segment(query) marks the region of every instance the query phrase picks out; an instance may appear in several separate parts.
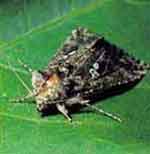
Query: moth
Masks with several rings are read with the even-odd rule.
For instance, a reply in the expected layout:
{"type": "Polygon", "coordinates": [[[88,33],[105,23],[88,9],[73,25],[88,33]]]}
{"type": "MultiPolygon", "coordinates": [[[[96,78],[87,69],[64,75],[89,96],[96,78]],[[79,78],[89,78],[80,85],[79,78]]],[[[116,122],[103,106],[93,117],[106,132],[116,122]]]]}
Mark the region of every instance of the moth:
{"type": "Polygon", "coordinates": [[[121,122],[120,118],[110,113],[106,112],[102,109],[95,107],[92,103],[107,95],[107,93],[114,93],[116,89],[118,90],[135,83],[139,81],[143,78],[147,71],[150,67],[149,64],[145,64],[143,61],[137,60],[122,49],[104,39],[101,35],[90,32],[88,29],[79,27],[72,31],[71,35],[69,36],[53,58],[48,65],[48,67],[43,70],[33,70],[27,65],[20,61],[24,68],[25,68],[31,73],[32,77],[31,82],[32,80],[33,92],[24,97],[12,101],[19,102],[24,101],[30,98],[34,98],[36,103],[37,109],[40,113],[44,113],[50,111],[54,108],[64,115],[70,122],[72,118],[70,114],[71,108],[77,106],[84,107],[86,106],[95,110],[103,114],[116,120],[121,122]]]}

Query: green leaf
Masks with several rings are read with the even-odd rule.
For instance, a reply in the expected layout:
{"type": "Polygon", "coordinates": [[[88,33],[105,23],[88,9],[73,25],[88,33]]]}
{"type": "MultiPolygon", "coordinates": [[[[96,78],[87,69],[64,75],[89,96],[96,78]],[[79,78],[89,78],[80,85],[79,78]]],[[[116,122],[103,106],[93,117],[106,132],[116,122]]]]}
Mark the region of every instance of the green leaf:
{"type": "Polygon", "coordinates": [[[5,27],[10,27],[10,37],[5,36],[2,40],[5,42],[0,47],[0,101],[0,153],[9,154],[23,154],[27,153],[36,154],[34,153],[43,154],[53,153],[60,154],[95,154],[99,153],[104,154],[112,153],[117,154],[148,154],[150,151],[149,145],[150,137],[150,107],[149,103],[150,97],[149,93],[150,87],[150,77],[149,73],[135,88],[121,95],[113,97],[97,103],[97,106],[104,108],[107,111],[118,114],[123,119],[123,123],[118,123],[108,118],[95,113],[78,113],[73,116],[73,123],[70,123],[60,115],[56,115],[45,118],[41,118],[37,112],[35,105],[26,103],[22,104],[14,104],[7,101],[5,97],[13,98],[27,94],[27,90],[23,86],[16,76],[14,71],[18,72],[23,80],[31,87],[31,76],[24,71],[19,65],[17,61],[18,58],[35,69],[41,69],[45,67],[65,39],[70,33],[72,29],[78,26],[86,27],[93,31],[103,35],[108,40],[117,44],[135,56],[148,62],[150,58],[149,48],[150,32],[149,27],[150,23],[149,8],[150,4],[148,0],[143,1],[135,0],[125,0],[121,1],[117,0],[88,0],[86,3],[80,0],[75,1],[64,0],[59,4],[60,1],[36,1],[24,4],[16,0],[24,9],[24,15],[12,14],[16,8],[6,6],[11,6],[9,1],[3,2],[0,10],[2,13],[7,7],[8,13],[6,17],[1,15],[0,18],[3,18],[3,25],[0,31],[1,38],[6,31],[5,27]],[[21,22],[20,28],[22,31],[13,25],[13,23],[21,22]],[[4,24],[4,21],[12,21],[12,25],[4,24]],[[53,16],[49,15],[49,9],[53,11],[53,16]],[[15,22],[11,17],[17,18],[15,22]]]}
{"type": "Polygon", "coordinates": [[[65,15],[73,10],[83,7],[92,2],[92,0],[86,0],[86,3],[81,0],[75,0],[77,1],[69,0],[46,0],[42,3],[41,0],[34,0],[30,1],[26,0],[23,1],[19,0],[11,0],[11,2],[7,1],[8,0],[4,0],[0,2],[0,29],[1,27],[0,34],[0,38],[6,41],[8,41],[20,36],[25,33],[29,33],[30,30],[31,32],[34,28],[43,26],[45,23],[51,20],[55,20],[60,17],[65,15]]]}

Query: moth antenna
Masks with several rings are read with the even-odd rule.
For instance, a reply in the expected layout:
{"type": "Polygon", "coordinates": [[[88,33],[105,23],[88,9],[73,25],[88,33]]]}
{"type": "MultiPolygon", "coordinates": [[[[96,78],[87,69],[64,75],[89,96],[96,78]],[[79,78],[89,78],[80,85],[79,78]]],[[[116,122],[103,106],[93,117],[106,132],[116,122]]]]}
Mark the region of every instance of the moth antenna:
{"type": "Polygon", "coordinates": [[[122,122],[122,120],[118,117],[110,113],[105,111],[102,109],[97,108],[97,107],[92,105],[88,103],[85,103],[86,106],[104,115],[115,120],[119,122],[122,122]]]}
{"type": "Polygon", "coordinates": [[[33,69],[23,62],[19,59],[18,58],[18,63],[23,67],[30,73],[34,72],[33,71],[33,69]]]}
{"type": "MultiPolygon", "coordinates": [[[[26,90],[30,93],[32,93],[32,91],[27,85],[24,81],[15,70],[12,70],[15,75],[17,78],[21,83],[24,87],[26,89],[28,89],[26,90]]],[[[10,65],[10,62],[8,62],[8,65],[10,65]]]]}
{"type": "Polygon", "coordinates": [[[30,99],[30,98],[34,97],[34,96],[33,92],[32,94],[29,94],[25,96],[18,98],[13,99],[9,99],[9,102],[17,103],[21,103],[25,101],[26,100],[30,99]]]}
{"type": "Polygon", "coordinates": [[[32,93],[27,94],[26,96],[18,97],[20,98],[15,98],[11,99],[11,98],[5,95],[0,96],[0,99],[5,99],[9,102],[18,103],[24,102],[24,101],[34,97],[36,94],[32,93]]]}
{"type": "MultiPolygon", "coordinates": [[[[31,89],[30,91],[30,89],[24,81],[14,69],[13,72],[17,78],[21,83],[24,87],[26,90],[27,88],[27,90],[29,94],[20,98],[10,99],[7,101],[14,102],[22,102],[34,96],[35,95],[32,91],[31,89]]],[[[8,62],[8,65],[10,65],[10,62],[8,62]]]]}

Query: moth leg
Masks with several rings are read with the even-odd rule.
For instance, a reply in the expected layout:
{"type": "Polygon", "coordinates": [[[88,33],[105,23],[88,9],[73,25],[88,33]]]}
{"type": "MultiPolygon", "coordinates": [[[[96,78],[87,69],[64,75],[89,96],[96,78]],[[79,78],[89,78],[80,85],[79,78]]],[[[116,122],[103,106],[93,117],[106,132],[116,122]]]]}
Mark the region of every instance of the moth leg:
{"type": "Polygon", "coordinates": [[[119,122],[122,122],[122,120],[118,117],[114,115],[111,113],[107,112],[102,109],[97,108],[97,107],[92,105],[87,102],[86,102],[83,104],[90,108],[106,116],[115,120],[119,122]]]}
{"type": "Polygon", "coordinates": [[[97,108],[97,107],[90,104],[88,103],[91,101],[87,100],[84,100],[80,102],[81,104],[86,106],[100,113],[101,114],[102,114],[117,121],[120,122],[122,122],[122,120],[118,117],[114,115],[111,113],[107,112],[102,109],[97,108]]]}
{"type": "Polygon", "coordinates": [[[58,103],[57,105],[56,103],[56,106],[59,112],[61,112],[71,123],[72,119],[68,113],[68,111],[65,106],[66,105],[58,103]]]}

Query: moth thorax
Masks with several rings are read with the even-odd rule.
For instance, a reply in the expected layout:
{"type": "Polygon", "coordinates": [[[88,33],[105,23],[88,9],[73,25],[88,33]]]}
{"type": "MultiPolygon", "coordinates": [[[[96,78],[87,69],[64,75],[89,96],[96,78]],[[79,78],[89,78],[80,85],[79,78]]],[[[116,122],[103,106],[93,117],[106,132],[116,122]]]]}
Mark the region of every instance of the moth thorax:
{"type": "Polygon", "coordinates": [[[48,100],[53,100],[59,97],[62,92],[63,87],[62,89],[62,87],[61,80],[57,74],[53,74],[50,76],[49,77],[44,85],[40,88],[40,92],[38,96],[37,97],[37,98],[45,100],[45,99],[48,100]]]}
{"type": "Polygon", "coordinates": [[[49,95],[53,98],[54,98],[58,97],[60,92],[61,92],[62,88],[61,80],[60,79],[57,74],[54,74],[48,79],[47,83],[49,95]]]}

